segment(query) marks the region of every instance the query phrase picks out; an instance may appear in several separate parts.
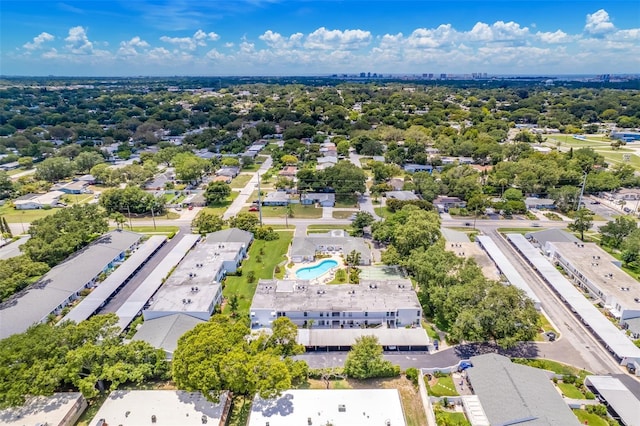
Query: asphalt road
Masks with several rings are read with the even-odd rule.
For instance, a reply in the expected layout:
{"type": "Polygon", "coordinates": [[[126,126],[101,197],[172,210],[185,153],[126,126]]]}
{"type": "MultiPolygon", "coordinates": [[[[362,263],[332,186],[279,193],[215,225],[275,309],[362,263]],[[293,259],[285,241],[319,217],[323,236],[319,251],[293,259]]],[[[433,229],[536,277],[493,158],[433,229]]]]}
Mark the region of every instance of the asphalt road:
{"type": "Polygon", "coordinates": [[[190,228],[181,228],[179,232],[170,240],[166,242],[164,246],[160,248],[138,273],[110,300],[108,304],[101,309],[98,313],[105,313],[116,312],[126,301],[131,295],[142,283],[146,279],[150,272],[154,270],[164,259],[168,253],[172,250],[185,235],[191,232],[190,228]]]}
{"type": "Polygon", "coordinates": [[[269,156],[260,167],[258,171],[254,173],[252,177],[241,191],[239,195],[226,210],[222,218],[226,220],[238,214],[244,206],[253,192],[257,189],[259,175],[264,173],[272,166],[272,158],[269,156]]]}
{"type": "Polygon", "coordinates": [[[556,330],[560,332],[561,338],[552,344],[545,344],[543,352],[546,357],[570,364],[590,371],[599,374],[623,372],[623,369],[605,349],[601,346],[584,326],[556,296],[553,292],[529,266],[503,237],[494,229],[484,228],[484,233],[490,236],[511,263],[523,277],[541,301],[543,309],[550,319],[556,330]],[[554,345],[564,340],[569,346],[566,351],[553,351],[554,345]]]}

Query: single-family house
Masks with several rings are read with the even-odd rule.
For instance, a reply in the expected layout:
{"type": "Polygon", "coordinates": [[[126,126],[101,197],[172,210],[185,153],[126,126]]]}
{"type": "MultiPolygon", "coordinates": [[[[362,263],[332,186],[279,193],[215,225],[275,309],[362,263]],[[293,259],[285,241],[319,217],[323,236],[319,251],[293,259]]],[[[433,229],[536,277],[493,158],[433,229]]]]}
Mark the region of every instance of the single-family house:
{"type": "Polygon", "coordinates": [[[90,174],[86,174],[84,175],[75,177],[73,180],[76,181],[80,181],[85,182],[89,185],[94,185],[96,182],[96,180],[94,176],[90,174]]]}
{"type": "Polygon", "coordinates": [[[283,191],[273,191],[275,192],[270,192],[266,195],[262,201],[262,206],[287,206],[290,202],[290,196],[287,192],[283,191]]]}
{"type": "Polygon", "coordinates": [[[395,191],[399,191],[403,190],[404,186],[404,182],[405,183],[403,178],[392,178],[387,182],[395,191]]]}
{"type": "Polygon", "coordinates": [[[433,169],[432,165],[409,164],[404,164],[403,169],[407,172],[411,173],[420,172],[427,172],[431,173],[433,169]]]}
{"type": "Polygon", "coordinates": [[[412,191],[404,190],[400,190],[398,191],[386,191],[385,195],[387,199],[394,199],[402,201],[406,201],[417,200],[420,198],[412,191]]]}
{"type": "Polygon", "coordinates": [[[61,191],[50,191],[44,194],[39,194],[31,193],[21,196],[12,202],[17,210],[30,210],[41,209],[47,207],[54,207],[59,204],[59,200],[65,193],[61,191]]]}
{"type": "Polygon", "coordinates": [[[20,166],[18,161],[13,161],[15,162],[11,162],[3,164],[0,165],[0,171],[8,171],[16,169],[20,166]]]}
{"type": "Polygon", "coordinates": [[[436,197],[433,202],[434,206],[436,206],[439,212],[447,212],[451,208],[466,208],[466,202],[457,197],[445,196],[440,196],[436,197]]]}
{"type": "Polygon", "coordinates": [[[329,167],[335,166],[338,162],[338,160],[336,157],[332,157],[328,156],[330,157],[321,157],[317,159],[317,164],[316,169],[319,170],[323,170],[329,167]]]}
{"type": "Polygon", "coordinates": [[[292,178],[296,176],[297,172],[298,171],[296,166],[285,166],[278,174],[279,176],[292,178]]]}
{"type": "Polygon", "coordinates": [[[204,193],[202,192],[196,192],[189,194],[182,202],[183,205],[197,207],[202,207],[206,205],[206,201],[204,197],[204,193]]]}
{"type": "Polygon", "coordinates": [[[635,201],[640,200],[640,189],[636,188],[621,188],[614,192],[608,192],[603,195],[608,199],[612,201],[635,201]]]}
{"type": "Polygon", "coordinates": [[[224,166],[217,171],[216,171],[215,175],[218,176],[224,176],[232,178],[235,178],[240,172],[240,167],[236,166],[224,166]]]}
{"type": "Polygon", "coordinates": [[[528,209],[554,209],[556,208],[554,200],[546,198],[527,197],[525,200],[525,204],[528,209]]]}
{"type": "Polygon", "coordinates": [[[90,193],[90,190],[87,189],[88,183],[84,181],[78,180],[80,181],[75,181],[55,184],[52,188],[54,190],[60,191],[66,194],[77,194],[90,193]]]}
{"type": "Polygon", "coordinates": [[[175,178],[175,174],[173,169],[169,169],[164,172],[156,175],[153,179],[145,184],[145,190],[151,190],[155,191],[160,190],[165,190],[167,183],[173,183],[175,178]]]}
{"type": "Polygon", "coordinates": [[[317,203],[322,207],[333,207],[335,204],[335,193],[305,193],[300,195],[300,200],[301,204],[306,205],[312,205],[317,203]]]}

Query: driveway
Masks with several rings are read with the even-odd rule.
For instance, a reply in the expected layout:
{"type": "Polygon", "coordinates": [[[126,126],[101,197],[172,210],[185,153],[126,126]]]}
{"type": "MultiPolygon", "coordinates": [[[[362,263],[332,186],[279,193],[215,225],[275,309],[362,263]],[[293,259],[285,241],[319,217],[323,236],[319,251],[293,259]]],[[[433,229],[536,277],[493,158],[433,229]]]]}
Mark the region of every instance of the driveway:
{"type": "Polygon", "coordinates": [[[232,217],[238,214],[247,202],[252,193],[257,189],[258,183],[258,176],[263,174],[272,166],[272,158],[268,157],[261,166],[257,172],[253,173],[252,177],[241,191],[239,195],[228,208],[223,215],[223,219],[227,220],[232,217]]]}

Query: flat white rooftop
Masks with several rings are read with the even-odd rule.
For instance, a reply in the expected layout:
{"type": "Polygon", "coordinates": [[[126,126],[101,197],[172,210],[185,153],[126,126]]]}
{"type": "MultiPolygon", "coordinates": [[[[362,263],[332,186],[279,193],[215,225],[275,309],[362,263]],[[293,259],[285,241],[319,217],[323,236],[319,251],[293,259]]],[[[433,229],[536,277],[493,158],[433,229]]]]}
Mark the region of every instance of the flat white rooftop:
{"type": "Polygon", "coordinates": [[[539,273],[546,281],[592,330],[617,358],[623,363],[628,359],[640,359],[640,348],[636,347],[626,335],[612,323],[570,282],[521,234],[507,234],[507,238],[539,273]]]}
{"type": "Polygon", "coordinates": [[[302,280],[264,280],[260,279],[252,302],[251,309],[270,309],[287,312],[332,310],[334,311],[375,312],[394,311],[400,309],[422,309],[416,294],[410,281],[406,279],[388,280],[362,280],[360,284],[344,285],[334,285],[312,284],[308,281],[302,280]]]}
{"type": "Polygon", "coordinates": [[[555,248],[556,255],[564,259],[580,272],[585,278],[604,293],[613,296],[625,309],[640,309],[640,296],[640,283],[629,275],[615,264],[619,261],[599,247],[594,243],[581,243],[577,244],[565,242],[552,242],[551,245],[555,248]]]}
{"type": "Polygon", "coordinates": [[[73,425],[77,415],[84,411],[85,405],[84,397],[78,392],[71,392],[67,393],[55,393],[50,397],[42,396],[34,397],[27,400],[23,406],[0,410],[0,424],[7,426],[22,426],[45,425],[53,426],[64,425],[73,425]]]}
{"type": "Polygon", "coordinates": [[[284,392],[280,398],[267,400],[257,397],[254,400],[251,411],[248,426],[283,426],[300,426],[305,425],[324,426],[328,424],[335,426],[406,426],[399,393],[396,389],[380,389],[350,390],[291,390],[284,392]]]}
{"type": "Polygon", "coordinates": [[[620,416],[622,423],[626,426],[640,426],[640,400],[617,378],[610,376],[587,376],[584,384],[593,386],[600,395],[606,400],[608,405],[620,416]]]}
{"type": "Polygon", "coordinates": [[[95,416],[88,425],[97,426],[102,418],[109,426],[126,425],[185,426],[195,425],[202,426],[206,416],[206,424],[218,426],[227,400],[226,394],[222,395],[218,404],[210,402],[199,392],[174,391],[169,390],[151,390],[147,391],[115,391],[111,393],[95,416]],[[152,416],[157,420],[152,424],[152,416]]]}

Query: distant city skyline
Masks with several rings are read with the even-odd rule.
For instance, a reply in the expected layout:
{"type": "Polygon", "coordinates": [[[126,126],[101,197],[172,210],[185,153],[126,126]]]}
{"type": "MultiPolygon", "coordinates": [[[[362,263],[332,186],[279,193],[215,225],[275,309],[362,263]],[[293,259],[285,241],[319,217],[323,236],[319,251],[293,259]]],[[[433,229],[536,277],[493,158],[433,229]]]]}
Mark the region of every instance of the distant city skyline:
{"type": "Polygon", "coordinates": [[[0,4],[0,74],[36,76],[123,76],[310,75],[375,73],[379,74],[461,74],[484,73],[496,75],[640,74],[640,1],[548,1],[544,0],[444,1],[359,1],[289,1],[267,0],[206,1],[111,0],[84,1],[4,0],[0,4]]]}

